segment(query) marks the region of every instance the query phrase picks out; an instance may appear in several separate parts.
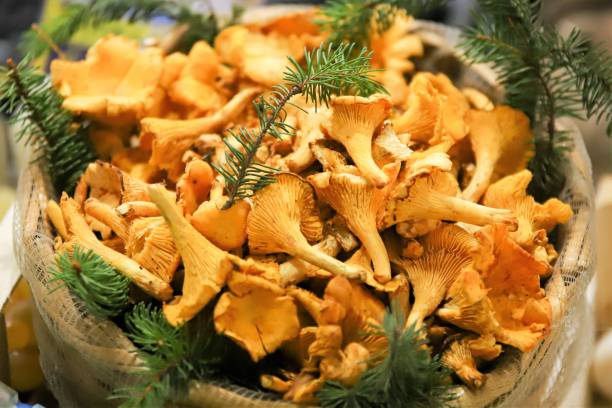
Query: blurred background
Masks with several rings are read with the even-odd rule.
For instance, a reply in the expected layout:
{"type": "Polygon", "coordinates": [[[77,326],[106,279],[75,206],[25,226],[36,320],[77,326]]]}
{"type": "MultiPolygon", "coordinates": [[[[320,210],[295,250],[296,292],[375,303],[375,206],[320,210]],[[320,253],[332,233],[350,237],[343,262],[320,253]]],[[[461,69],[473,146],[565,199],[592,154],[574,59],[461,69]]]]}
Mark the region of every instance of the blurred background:
{"type": "MultiPolygon", "coordinates": [[[[585,364],[563,407],[612,407],[612,256],[607,234],[612,230],[612,140],[606,138],[604,126],[588,122],[579,124],[592,160],[597,199],[597,222],[598,262],[596,278],[589,291],[598,342],[593,349],[592,364],[585,364]]],[[[8,345],[2,345],[2,314],[0,314],[0,406],[4,407],[2,382],[7,383],[20,392],[20,401],[41,403],[48,408],[57,405],[44,386],[44,380],[37,363],[38,353],[31,325],[31,302],[26,284],[20,281],[3,310],[8,334],[8,345]],[[3,346],[10,352],[7,359],[2,354],[3,346]]],[[[595,42],[604,44],[612,53],[612,0],[544,0],[543,5],[546,22],[557,24],[563,33],[569,33],[574,26],[590,35],[595,42]]],[[[61,0],[0,0],[0,60],[5,61],[8,57],[19,58],[16,48],[21,33],[33,23],[58,15],[66,2],[61,0]]],[[[5,117],[0,114],[0,219],[2,219],[13,202],[20,169],[27,164],[23,148],[15,144],[12,130],[8,125],[5,117]]],[[[167,29],[172,22],[162,20],[146,25],[114,24],[80,32],[71,47],[84,50],[97,38],[110,31],[138,38],[167,29]]],[[[470,23],[473,0],[450,0],[447,6],[435,11],[428,18],[451,25],[462,26],[470,23]]],[[[209,11],[212,7],[219,14],[229,13],[232,3],[250,7],[266,4],[293,3],[320,3],[316,1],[307,2],[287,1],[242,1],[211,0],[190,2],[195,10],[209,11]]],[[[6,219],[0,228],[0,246],[10,255],[10,243],[4,231],[10,230],[10,224],[6,219]]],[[[0,276],[10,273],[10,261],[4,262],[0,253],[0,276]]]]}

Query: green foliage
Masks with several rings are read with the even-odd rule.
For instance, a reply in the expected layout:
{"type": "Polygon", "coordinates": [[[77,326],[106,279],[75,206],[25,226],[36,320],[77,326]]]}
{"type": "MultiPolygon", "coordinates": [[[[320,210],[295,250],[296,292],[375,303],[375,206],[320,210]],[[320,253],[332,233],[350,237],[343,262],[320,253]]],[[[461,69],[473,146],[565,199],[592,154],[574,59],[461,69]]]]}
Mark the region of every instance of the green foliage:
{"type": "Polygon", "coordinates": [[[447,369],[443,367],[437,357],[432,358],[426,348],[425,334],[414,326],[404,329],[402,313],[394,311],[385,315],[381,331],[388,339],[388,351],[382,363],[367,370],[353,387],[346,387],[336,382],[327,382],[317,395],[323,408],[365,408],[440,407],[449,406],[456,397],[447,369]]]}
{"type": "Polygon", "coordinates": [[[82,300],[90,313],[100,318],[106,318],[118,315],[128,305],[128,300],[130,280],[119,273],[96,254],[92,251],[83,249],[75,245],[72,256],[68,251],[56,255],[56,265],[51,271],[53,278],[50,282],[61,281],[74,294],[82,300]]]}
{"type": "MultiPolygon", "coordinates": [[[[91,3],[71,3],[65,6],[62,14],[41,26],[42,30],[54,44],[66,44],[74,34],[82,27],[89,26],[97,26],[104,23],[125,18],[130,21],[145,21],[157,16],[165,16],[173,19],[179,24],[185,24],[187,28],[178,45],[179,50],[189,50],[195,41],[202,40],[212,43],[221,28],[217,18],[213,13],[203,14],[193,12],[187,1],[147,0],[95,0],[91,3]]],[[[24,34],[20,47],[21,53],[37,57],[48,51],[48,43],[34,30],[30,30],[24,34]]],[[[239,17],[241,12],[239,8],[234,8],[232,23],[239,17]]]]}
{"type": "Polygon", "coordinates": [[[544,26],[539,15],[541,2],[528,0],[479,0],[479,12],[474,15],[476,24],[464,31],[461,47],[470,63],[489,63],[498,75],[499,82],[505,87],[506,103],[525,112],[530,117],[535,133],[535,156],[529,166],[535,175],[529,189],[539,201],[557,195],[564,185],[563,165],[566,161],[566,153],[572,147],[567,135],[557,130],[556,119],[565,116],[577,118],[594,117],[607,122],[608,135],[612,133],[612,59],[599,47],[593,45],[576,29],[565,39],[552,27],[544,26]]]}
{"type": "Polygon", "coordinates": [[[16,138],[33,147],[36,160],[45,159],[50,177],[57,191],[71,192],[82,173],[90,162],[94,161],[96,157],[90,145],[85,125],[76,123],[71,113],[62,108],[62,99],[52,86],[44,73],[31,66],[26,58],[16,66],[9,60],[8,67],[0,67],[0,94],[5,100],[0,110],[12,115],[10,121],[20,126],[16,138]]]}
{"type": "Polygon", "coordinates": [[[372,71],[370,65],[371,53],[364,48],[357,54],[353,52],[355,46],[343,44],[335,47],[331,45],[305,53],[305,63],[302,67],[297,61],[289,57],[290,64],[283,75],[285,83],[274,87],[268,99],[260,97],[253,103],[259,119],[260,129],[256,134],[244,128],[231,134],[240,146],[236,148],[226,137],[227,154],[227,167],[213,166],[224,178],[229,198],[224,207],[229,208],[237,198],[245,198],[250,196],[256,191],[274,182],[274,175],[278,169],[255,162],[256,152],[266,134],[279,138],[291,135],[293,131],[292,127],[284,122],[286,116],[285,107],[293,96],[302,94],[317,106],[321,104],[327,105],[333,95],[352,94],[367,96],[376,92],[386,92],[382,86],[371,78],[372,71]]]}
{"type": "Polygon", "coordinates": [[[143,363],[143,370],[139,377],[140,381],[132,386],[116,390],[112,398],[123,400],[121,408],[163,408],[168,401],[186,391],[189,381],[208,377],[217,371],[217,367],[222,359],[223,351],[214,330],[212,319],[200,317],[185,325],[175,328],[167,322],[161,309],[141,302],[125,317],[127,335],[139,348],[138,354],[143,363]]]}
{"type": "Polygon", "coordinates": [[[373,30],[380,33],[388,29],[399,12],[404,11],[409,15],[420,16],[444,4],[446,0],[390,0],[386,1],[376,0],[328,0],[321,10],[324,17],[318,22],[324,30],[330,33],[329,41],[333,43],[347,42],[356,44],[361,47],[369,47],[369,38],[373,30]]]}

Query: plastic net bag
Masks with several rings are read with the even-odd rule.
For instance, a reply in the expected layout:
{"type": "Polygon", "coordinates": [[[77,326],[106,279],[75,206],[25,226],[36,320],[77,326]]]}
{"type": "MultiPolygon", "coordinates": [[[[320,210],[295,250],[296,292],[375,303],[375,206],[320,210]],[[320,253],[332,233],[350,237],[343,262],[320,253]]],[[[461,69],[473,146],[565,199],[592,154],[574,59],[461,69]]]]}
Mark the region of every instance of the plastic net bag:
{"type": "MultiPolygon", "coordinates": [[[[55,196],[41,166],[34,164],[26,169],[20,179],[14,229],[16,255],[21,271],[29,282],[38,313],[35,319],[35,327],[41,353],[41,364],[49,385],[62,407],[107,407],[119,403],[107,399],[112,390],[129,384],[137,378],[139,364],[134,345],[113,322],[96,318],[87,313],[82,304],[65,288],[50,284],[49,268],[54,260],[53,237],[44,213],[47,201],[55,196]]],[[[566,171],[567,183],[560,198],[571,205],[575,215],[568,224],[560,227],[559,242],[559,257],[545,289],[553,307],[553,325],[550,333],[533,352],[525,353],[509,348],[496,363],[485,385],[477,391],[458,386],[461,407],[558,406],[581,365],[590,345],[589,330],[580,329],[586,312],[584,293],[593,273],[592,213],[593,197],[590,162],[578,130],[569,122],[562,122],[563,127],[573,136],[574,146],[566,171]]],[[[479,66],[468,68],[461,64],[454,54],[453,48],[458,36],[458,31],[437,24],[418,22],[414,29],[421,33],[429,49],[428,55],[421,69],[443,71],[461,86],[473,86],[494,97],[499,95],[491,72],[479,66]]],[[[187,397],[175,405],[182,407],[287,407],[294,405],[280,400],[274,395],[253,391],[226,383],[194,383],[187,397]]]]}

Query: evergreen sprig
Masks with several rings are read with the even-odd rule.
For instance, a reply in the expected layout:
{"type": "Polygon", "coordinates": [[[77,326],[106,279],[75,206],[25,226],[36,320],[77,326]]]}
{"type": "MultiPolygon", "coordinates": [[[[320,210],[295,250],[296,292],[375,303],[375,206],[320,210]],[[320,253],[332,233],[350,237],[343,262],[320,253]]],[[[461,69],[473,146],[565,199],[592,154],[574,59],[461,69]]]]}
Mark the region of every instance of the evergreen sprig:
{"type": "Polygon", "coordinates": [[[249,197],[256,191],[274,182],[274,175],[278,169],[256,162],[256,152],[266,134],[279,138],[289,135],[293,132],[292,127],[284,122],[286,115],[285,107],[293,96],[304,95],[307,101],[311,101],[317,106],[322,104],[327,105],[333,95],[352,94],[367,96],[376,92],[386,92],[382,86],[372,78],[372,71],[370,64],[372,54],[363,47],[358,54],[354,53],[354,44],[341,44],[335,47],[331,44],[306,53],[304,67],[294,59],[289,57],[290,64],[284,74],[284,84],[276,85],[268,98],[260,97],[253,103],[259,119],[259,130],[255,133],[242,127],[238,132],[231,132],[232,138],[225,138],[226,148],[226,166],[215,166],[216,170],[223,176],[228,196],[224,209],[230,208],[236,199],[249,197]],[[234,139],[239,146],[234,146],[232,141],[227,139],[234,139]]]}
{"type": "Polygon", "coordinates": [[[387,30],[392,24],[397,14],[403,11],[410,15],[420,16],[443,5],[446,0],[377,0],[328,0],[321,10],[323,17],[318,22],[325,31],[329,32],[329,41],[333,43],[348,42],[363,47],[369,46],[369,39],[373,31],[381,33],[387,30]]]}
{"type": "Polygon", "coordinates": [[[388,349],[385,357],[381,364],[367,370],[353,387],[346,387],[340,383],[328,381],[317,395],[323,408],[365,408],[442,407],[449,406],[458,396],[454,393],[449,370],[444,368],[437,357],[432,357],[426,347],[426,336],[422,330],[417,330],[414,325],[404,330],[404,317],[395,307],[393,312],[386,314],[380,332],[386,336],[388,341],[388,349]]]}
{"type": "MultiPolygon", "coordinates": [[[[166,0],[95,0],[91,3],[71,3],[65,6],[61,14],[48,22],[41,25],[40,30],[49,38],[42,38],[36,30],[32,29],[25,33],[20,44],[20,51],[25,55],[36,57],[48,51],[49,46],[48,41],[61,45],[67,43],[80,28],[88,26],[96,26],[116,20],[125,19],[131,22],[138,21],[145,21],[157,16],[163,16],[168,17],[187,27],[187,31],[182,35],[177,48],[181,50],[189,50],[195,41],[202,40],[212,43],[221,28],[218,19],[214,13],[203,14],[192,11],[188,2],[177,0],[172,1],[166,0]]],[[[241,12],[241,8],[234,7],[231,22],[235,22],[241,12]]]]}
{"type": "Polygon", "coordinates": [[[6,67],[0,67],[0,93],[4,101],[0,110],[11,115],[10,123],[20,125],[16,139],[32,146],[36,160],[42,159],[46,161],[50,177],[57,191],[71,192],[82,173],[90,162],[94,161],[96,157],[88,139],[86,125],[77,123],[70,112],[62,108],[63,100],[53,87],[44,73],[31,66],[28,59],[24,59],[17,66],[10,59],[6,67]]]}
{"type": "Polygon", "coordinates": [[[469,62],[490,64],[498,75],[498,79],[505,89],[506,103],[525,112],[530,118],[535,134],[535,155],[529,165],[534,175],[529,191],[539,200],[558,195],[565,182],[563,167],[571,143],[567,134],[557,129],[556,119],[565,116],[577,118],[594,117],[607,122],[608,135],[612,134],[612,59],[601,48],[590,43],[577,29],[567,37],[563,37],[552,27],[544,25],[540,17],[541,1],[521,0],[479,0],[479,12],[474,14],[475,26],[465,29],[461,46],[469,62]]]}
{"type": "Polygon", "coordinates": [[[71,255],[67,250],[56,256],[56,264],[51,270],[52,280],[49,282],[60,281],[74,294],[83,301],[88,311],[99,318],[108,318],[118,315],[128,305],[130,280],[119,273],[99,256],[92,251],[83,249],[76,245],[71,255]]]}
{"type": "Polygon", "coordinates": [[[111,398],[122,400],[121,408],[162,408],[170,400],[181,395],[187,388],[190,381],[206,378],[217,372],[217,368],[223,357],[222,345],[212,326],[212,319],[200,317],[186,325],[174,327],[169,324],[160,308],[139,302],[125,317],[127,335],[139,348],[138,354],[143,363],[143,370],[136,384],[115,391],[111,398]]]}

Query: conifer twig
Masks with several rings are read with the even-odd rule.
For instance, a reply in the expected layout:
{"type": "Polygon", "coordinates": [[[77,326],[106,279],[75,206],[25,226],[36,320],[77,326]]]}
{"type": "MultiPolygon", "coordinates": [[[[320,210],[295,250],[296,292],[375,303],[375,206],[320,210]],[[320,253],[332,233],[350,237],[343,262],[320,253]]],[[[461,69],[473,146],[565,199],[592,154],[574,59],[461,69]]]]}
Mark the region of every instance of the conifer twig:
{"type": "Polygon", "coordinates": [[[35,23],[31,24],[31,28],[45,44],[57,54],[60,59],[67,59],[66,55],[63,51],[39,25],[35,23]]]}
{"type": "Polygon", "coordinates": [[[256,135],[244,128],[230,134],[239,143],[240,148],[234,147],[226,138],[227,154],[226,152],[227,163],[225,167],[215,166],[216,170],[224,177],[228,198],[223,208],[228,209],[236,199],[249,197],[254,192],[272,183],[277,169],[255,161],[257,149],[267,133],[279,139],[285,135],[290,135],[293,130],[284,120],[286,115],[284,108],[295,95],[303,95],[317,106],[321,104],[327,105],[333,94],[355,93],[366,96],[376,92],[386,92],[382,86],[371,78],[372,70],[369,64],[372,55],[364,47],[357,56],[352,56],[354,45],[342,44],[335,48],[331,45],[306,53],[304,67],[292,58],[288,58],[290,63],[284,75],[285,84],[275,86],[269,99],[260,96],[254,104],[260,123],[260,127],[256,135]]]}

